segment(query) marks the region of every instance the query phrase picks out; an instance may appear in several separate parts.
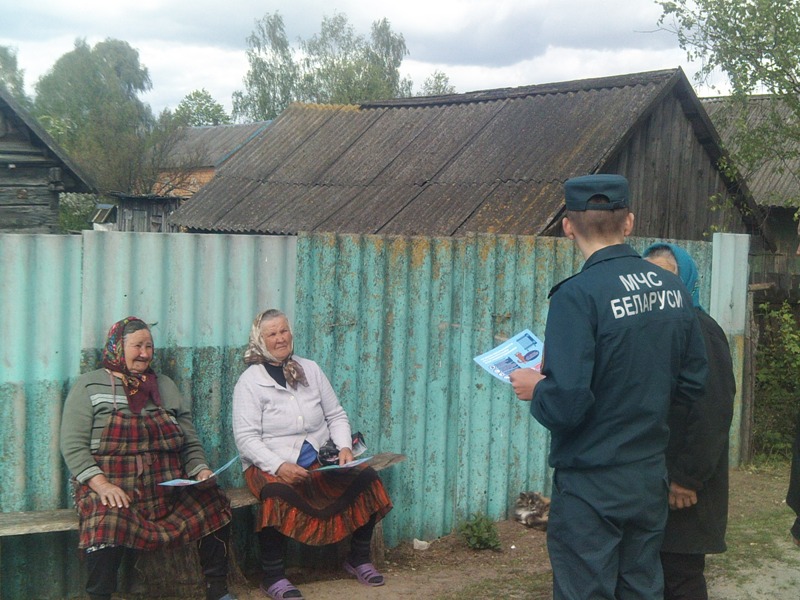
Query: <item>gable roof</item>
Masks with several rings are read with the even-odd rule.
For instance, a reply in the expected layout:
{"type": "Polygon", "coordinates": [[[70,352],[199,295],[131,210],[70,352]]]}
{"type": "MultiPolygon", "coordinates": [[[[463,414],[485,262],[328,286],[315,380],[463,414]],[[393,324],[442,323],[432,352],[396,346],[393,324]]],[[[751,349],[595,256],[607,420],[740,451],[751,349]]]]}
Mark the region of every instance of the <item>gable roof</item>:
{"type": "Polygon", "coordinates": [[[255,136],[260,133],[269,125],[270,120],[245,124],[231,124],[211,126],[186,127],[181,130],[181,136],[168,157],[168,163],[173,165],[196,168],[208,167],[213,168],[218,168],[229,158],[255,136]]]}
{"type": "Polygon", "coordinates": [[[68,190],[74,192],[97,192],[94,184],[85,172],[76,164],[28,111],[21,106],[4,85],[0,84],[0,109],[19,120],[29,132],[32,145],[37,149],[33,153],[30,147],[26,145],[15,148],[4,147],[0,153],[0,160],[17,163],[45,163],[55,161],[60,162],[63,168],[70,174],[77,184],[77,188],[68,190]]]}
{"type": "Polygon", "coordinates": [[[562,182],[574,175],[598,172],[617,154],[633,130],[666,95],[676,90],[695,133],[713,159],[721,155],[717,135],[681,69],[431,97],[408,98],[350,106],[291,105],[271,125],[268,136],[258,135],[218,171],[216,177],[171,217],[175,223],[198,231],[287,234],[303,231],[441,235],[457,235],[472,231],[517,234],[542,234],[556,222],[563,208],[562,182]]]}
{"type": "MultiPolygon", "coordinates": [[[[800,197],[800,156],[794,156],[785,160],[777,159],[765,160],[746,176],[747,185],[756,203],[763,207],[796,207],[800,197]]],[[[701,98],[702,104],[717,128],[724,144],[731,145],[737,128],[742,126],[738,120],[731,115],[731,109],[736,111],[739,105],[730,97],[701,98]]],[[[787,106],[779,102],[774,95],[754,95],[747,98],[746,105],[745,126],[749,129],[754,129],[767,122],[773,110],[784,117],[784,121],[788,123],[793,121],[794,117],[787,106]]],[[[795,144],[792,150],[797,151],[799,146],[795,144]]]]}

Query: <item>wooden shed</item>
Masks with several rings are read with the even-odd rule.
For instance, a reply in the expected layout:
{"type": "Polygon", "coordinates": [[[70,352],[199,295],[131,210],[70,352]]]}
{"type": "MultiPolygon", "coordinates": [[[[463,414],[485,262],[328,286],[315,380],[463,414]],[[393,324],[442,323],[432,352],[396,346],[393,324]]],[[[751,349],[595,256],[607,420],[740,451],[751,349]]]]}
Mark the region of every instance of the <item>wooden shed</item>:
{"type": "Polygon", "coordinates": [[[216,177],[173,215],[173,221],[191,231],[287,234],[309,231],[435,235],[449,236],[475,232],[560,236],[560,218],[564,211],[562,183],[571,176],[601,172],[622,174],[630,179],[633,209],[637,216],[636,236],[702,240],[714,231],[758,233],[757,209],[745,187],[728,179],[716,166],[722,151],[717,133],[681,69],[429,97],[409,98],[351,106],[291,105],[266,131],[256,136],[218,170],[216,177]],[[711,197],[724,198],[721,210],[712,210],[711,197]]]}
{"type": "MultiPolygon", "coordinates": [[[[795,301],[800,300],[800,236],[798,230],[798,208],[800,204],[800,148],[796,142],[789,141],[779,154],[764,159],[754,166],[751,172],[744,172],[740,175],[746,182],[763,222],[763,229],[774,245],[766,246],[756,238],[751,246],[750,273],[751,287],[757,291],[756,301],[791,299],[795,301]]],[[[731,147],[736,143],[735,135],[737,127],[758,128],[776,117],[789,124],[793,118],[791,111],[774,96],[766,95],[755,95],[748,98],[745,104],[740,104],[729,97],[721,97],[702,99],[702,103],[718,130],[726,147],[731,147]]]]}
{"type": "Polygon", "coordinates": [[[63,192],[88,193],[95,192],[88,178],[29,113],[17,102],[4,86],[0,85],[0,232],[51,233],[58,231],[59,194],[63,192]]]}

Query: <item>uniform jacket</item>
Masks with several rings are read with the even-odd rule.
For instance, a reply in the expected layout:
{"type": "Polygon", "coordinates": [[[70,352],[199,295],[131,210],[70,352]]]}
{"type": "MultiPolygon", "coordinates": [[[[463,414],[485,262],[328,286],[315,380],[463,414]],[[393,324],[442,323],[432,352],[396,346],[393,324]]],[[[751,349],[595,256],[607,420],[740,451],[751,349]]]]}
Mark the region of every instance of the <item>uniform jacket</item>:
{"type": "Polygon", "coordinates": [[[683,405],[675,405],[669,413],[670,439],[666,456],[670,480],[697,492],[698,502],[689,509],[670,510],[662,550],[667,552],[701,554],[724,552],[728,509],[728,463],[729,431],[732,419],[736,387],[728,341],[724,332],[712,317],[697,308],[698,317],[708,357],[709,371],[704,395],[688,413],[683,405]]]}
{"type": "Polygon", "coordinates": [[[689,293],[678,277],[645,261],[626,243],[600,249],[590,256],[580,273],[560,283],[552,290],[545,334],[543,373],[546,377],[536,386],[531,408],[532,415],[551,432],[550,466],[557,468],[591,468],[629,464],[664,453],[668,440],[667,416],[671,398],[689,406],[701,397],[707,373],[706,357],[701,333],[689,293]]]}
{"type": "Polygon", "coordinates": [[[349,420],[325,374],[315,362],[295,355],[294,359],[303,367],[309,386],[298,384],[297,390],[278,385],[261,364],[252,365],[243,372],[234,388],[233,409],[233,432],[244,470],[253,465],[274,475],[283,462],[297,462],[303,442],[307,440],[317,451],[328,439],[332,439],[338,448],[351,448],[352,440],[349,420]]]}

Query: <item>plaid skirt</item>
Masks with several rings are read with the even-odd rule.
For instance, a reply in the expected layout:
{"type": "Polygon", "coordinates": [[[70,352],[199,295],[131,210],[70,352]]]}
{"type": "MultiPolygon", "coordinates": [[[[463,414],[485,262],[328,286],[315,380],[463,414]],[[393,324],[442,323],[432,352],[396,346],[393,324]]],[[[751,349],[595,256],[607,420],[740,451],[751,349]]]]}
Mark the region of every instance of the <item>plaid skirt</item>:
{"type": "Polygon", "coordinates": [[[285,535],[307,545],[323,545],[335,543],[343,539],[368,522],[374,513],[378,521],[392,509],[392,504],[376,471],[368,466],[361,465],[353,468],[321,471],[311,470],[311,478],[299,485],[293,486],[283,483],[276,477],[253,466],[245,470],[245,480],[252,493],[263,501],[259,506],[256,522],[256,531],[272,526],[285,535]]]}
{"type": "Polygon", "coordinates": [[[179,458],[184,434],[163,409],[152,415],[127,415],[118,411],[113,414],[103,433],[95,459],[109,481],[123,489],[132,500],[129,508],[104,506],[98,495],[87,484],[76,484],[75,501],[80,520],[79,548],[83,549],[102,544],[128,547],[139,550],[154,550],[158,548],[177,546],[198,539],[221,528],[231,521],[231,511],[228,499],[220,488],[199,486],[173,487],[157,485],[167,480],[186,477],[179,458]]]}

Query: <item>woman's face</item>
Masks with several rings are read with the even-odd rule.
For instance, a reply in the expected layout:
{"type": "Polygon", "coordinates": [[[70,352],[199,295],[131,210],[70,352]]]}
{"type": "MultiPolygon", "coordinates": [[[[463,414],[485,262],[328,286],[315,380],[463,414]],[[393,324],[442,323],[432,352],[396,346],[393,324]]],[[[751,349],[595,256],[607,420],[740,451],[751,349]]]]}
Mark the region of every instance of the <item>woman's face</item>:
{"type": "Polygon", "coordinates": [[[127,335],[124,340],[124,355],[127,368],[132,373],[144,373],[149,367],[153,359],[154,351],[152,337],[148,329],[142,329],[127,335]]]}
{"type": "Polygon", "coordinates": [[[283,361],[291,354],[293,346],[293,337],[291,333],[287,319],[284,317],[277,317],[263,322],[261,326],[261,332],[262,338],[268,352],[279,361],[283,361]]]}

